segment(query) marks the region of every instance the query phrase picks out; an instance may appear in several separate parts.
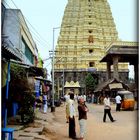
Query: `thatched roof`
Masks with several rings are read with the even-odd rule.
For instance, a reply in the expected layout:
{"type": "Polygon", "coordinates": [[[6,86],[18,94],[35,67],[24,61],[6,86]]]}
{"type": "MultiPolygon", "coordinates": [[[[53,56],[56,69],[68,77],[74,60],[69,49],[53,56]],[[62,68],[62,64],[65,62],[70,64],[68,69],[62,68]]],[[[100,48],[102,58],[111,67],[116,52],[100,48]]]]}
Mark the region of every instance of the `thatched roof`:
{"type": "Polygon", "coordinates": [[[108,91],[114,89],[124,89],[122,88],[127,89],[128,89],[128,86],[123,83],[124,82],[119,81],[116,79],[109,79],[108,81],[101,83],[98,85],[94,92],[100,92],[104,90],[104,91],[108,91]]]}

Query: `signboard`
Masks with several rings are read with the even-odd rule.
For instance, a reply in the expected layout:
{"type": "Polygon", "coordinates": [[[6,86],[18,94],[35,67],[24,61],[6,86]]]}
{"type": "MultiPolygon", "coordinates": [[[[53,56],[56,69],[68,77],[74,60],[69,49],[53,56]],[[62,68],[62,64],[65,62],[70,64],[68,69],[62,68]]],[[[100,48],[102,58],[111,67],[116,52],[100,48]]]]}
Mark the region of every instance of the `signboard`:
{"type": "Polygon", "coordinates": [[[114,84],[109,84],[109,88],[112,89],[118,89],[123,88],[122,83],[112,83],[114,84]]]}

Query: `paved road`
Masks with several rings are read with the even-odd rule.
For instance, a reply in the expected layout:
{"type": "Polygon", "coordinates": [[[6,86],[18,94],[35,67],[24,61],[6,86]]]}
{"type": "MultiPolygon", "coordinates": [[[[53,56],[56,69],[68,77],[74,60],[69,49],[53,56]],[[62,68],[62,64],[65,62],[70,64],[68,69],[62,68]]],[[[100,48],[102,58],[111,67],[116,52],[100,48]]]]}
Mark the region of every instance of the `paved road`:
{"type": "Polygon", "coordinates": [[[112,109],[111,112],[114,119],[118,121],[111,123],[108,117],[107,118],[106,123],[103,123],[103,105],[92,104],[88,104],[89,109],[87,125],[87,140],[137,140],[138,138],[138,112],[137,110],[131,111],[124,111],[116,112],[115,109],[115,105],[112,105],[112,109]]]}

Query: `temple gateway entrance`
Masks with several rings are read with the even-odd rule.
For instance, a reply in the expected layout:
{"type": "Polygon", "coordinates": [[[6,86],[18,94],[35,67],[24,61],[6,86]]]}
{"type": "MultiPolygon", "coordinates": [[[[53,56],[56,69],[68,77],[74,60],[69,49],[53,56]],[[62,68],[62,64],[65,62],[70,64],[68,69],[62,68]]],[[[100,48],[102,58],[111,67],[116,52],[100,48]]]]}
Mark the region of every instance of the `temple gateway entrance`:
{"type": "Polygon", "coordinates": [[[65,94],[67,94],[71,92],[72,92],[76,95],[78,95],[80,92],[80,88],[81,88],[78,81],[74,82],[75,81],[68,82],[67,80],[65,83],[64,90],[65,94]]]}

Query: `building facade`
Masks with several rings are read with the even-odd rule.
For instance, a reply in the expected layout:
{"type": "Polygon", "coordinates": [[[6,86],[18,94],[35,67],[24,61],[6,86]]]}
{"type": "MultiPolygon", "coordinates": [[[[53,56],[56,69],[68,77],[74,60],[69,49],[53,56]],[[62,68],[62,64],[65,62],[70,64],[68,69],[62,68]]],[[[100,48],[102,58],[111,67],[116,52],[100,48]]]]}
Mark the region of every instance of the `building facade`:
{"type": "MultiPolygon", "coordinates": [[[[106,63],[100,63],[100,61],[105,54],[106,49],[112,42],[116,41],[120,41],[114,20],[111,11],[110,6],[107,0],[69,0],[66,6],[63,17],[59,36],[55,52],[55,61],[54,65],[55,77],[59,77],[63,74],[65,82],[68,81],[79,81],[80,86],[84,89],[85,88],[84,83],[84,79],[87,72],[92,72],[95,78],[97,78],[99,83],[106,80],[106,63]],[[62,57],[61,61],[57,61],[61,59],[62,57]]],[[[128,63],[119,63],[119,72],[123,77],[128,78],[128,63]]]]}
{"type": "Polygon", "coordinates": [[[21,10],[17,9],[7,9],[5,5],[1,2],[2,14],[2,22],[1,26],[2,32],[2,44],[1,42],[2,50],[2,57],[1,61],[2,65],[2,73],[1,71],[2,79],[2,85],[1,83],[2,89],[2,122],[3,122],[2,126],[6,128],[7,122],[7,118],[11,116],[15,116],[19,112],[21,105],[20,103],[23,102],[24,96],[26,96],[26,92],[32,93],[37,92],[35,89],[35,82],[37,81],[34,76],[44,76],[44,70],[41,66],[39,62],[39,60],[41,61],[38,54],[38,50],[36,46],[36,44],[32,37],[31,33],[26,23],[25,18],[22,13],[21,10]],[[22,68],[22,73],[19,69],[16,71],[12,70],[12,66],[15,67],[18,66],[18,68],[22,68]],[[18,87],[23,88],[25,88],[23,90],[19,90],[18,87]],[[18,81],[16,84],[12,84],[17,80],[18,79],[18,81]],[[27,81],[23,85],[22,81],[24,78],[24,82],[27,81]],[[17,66],[13,66],[13,62],[15,64],[17,66]],[[14,76],[15,76],[19,77],[16,79],[14,76]],[[26,87],[26,86],[28,87],[28,92],[26,87]],[[14,88],[16,88],[16,91],[14,91],[14,88]],[[40,67],[42,68],[37,68],[40,67]]]}
{"type": "Polygon", "coordinates": [[[6,36],[11,43],[12,43],[14,48],[15,48],[21,53],[22,61],[24,64],[35,65],[36,65],[36,61],[38,56],[38,50],[34,41],[27,25],[21,11],[18,9],[6,9],[5,12],[3,20],[3,25],[2,36],[6,36]]]}

